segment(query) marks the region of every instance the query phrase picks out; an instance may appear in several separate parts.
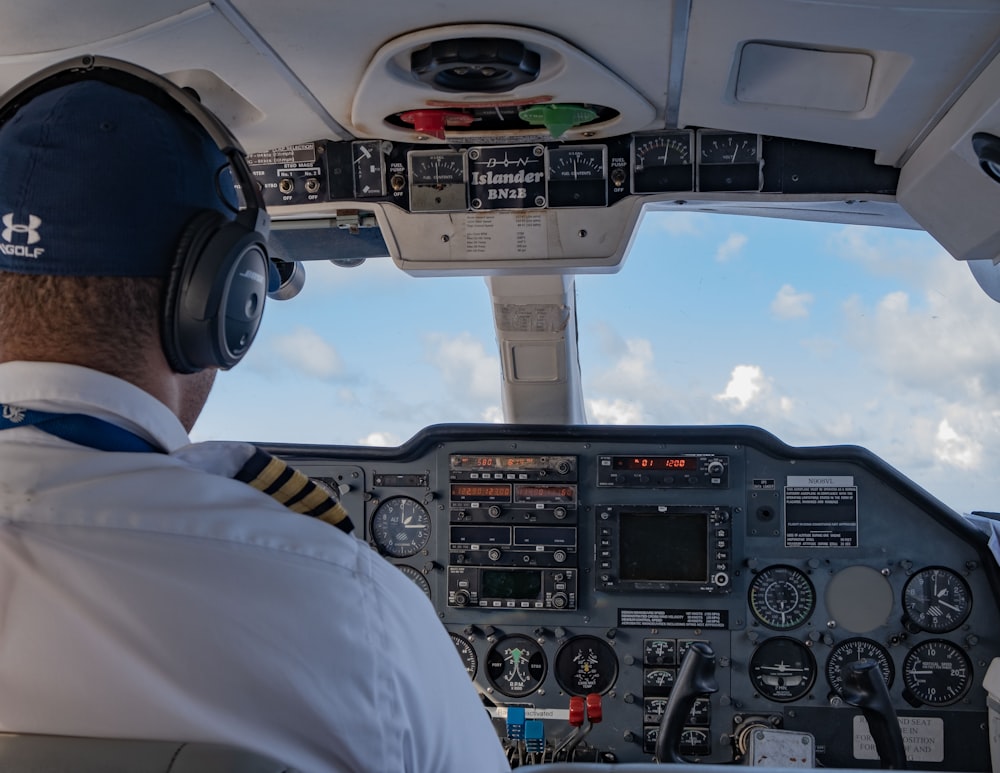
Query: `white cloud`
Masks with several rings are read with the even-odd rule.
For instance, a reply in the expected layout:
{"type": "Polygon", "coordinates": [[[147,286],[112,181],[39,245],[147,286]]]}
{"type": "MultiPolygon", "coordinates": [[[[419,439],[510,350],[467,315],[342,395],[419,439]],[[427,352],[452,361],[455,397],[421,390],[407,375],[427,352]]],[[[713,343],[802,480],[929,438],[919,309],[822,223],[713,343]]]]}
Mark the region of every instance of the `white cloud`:
{"type": "Polygon", "coordinates": [[[807,317],[809,313],[808,307],[814,301],[814,296],[806,292],[798,292],[791,284],[784,284],[780,289],[771,304],[770,308],[773,315],[780,319],[790,319],[807,317]]]}
{"type": "Polygon", "coordinates": [[[982,445],[972,437],[961,435],[953,428],[947,419],[942,419],[938,426],[935,438],[934,456],[944,463],[963,469],[972,470],[981,468],[982,445]]]}
{"type": "Polygon", "coordinates": [[[733,370],[723,393],[715,396],[717,400],[728,403],[735,412],[741,412],[770,389],[761,367],[754,365],[737,365],[733,370]]]}
{"type": "Polygon", "coordinates": [[[716,261],[721,262],[726,262],[738,256],[748,241],[748,237],[740,233],[732,233],[726,239],[717,249],[715,256],[716,261]]]}
{"type": "Polygon", "coordinates": [[[392,447],[400,445],[399,439],[393,434],[389,432],[383,432],[375,431],[362,438],[357,441],[358,445],[371,446],[392,447]]]}
{"type": "Polygon", "coordinates": [[[340,375],[343,369],[341,359],[334,347],[327,342],[313,329],[298,326],[291,334],[275,336],[269,340],[269,346],[274,356],[289,366],[308,375],[323,378],[330,378],[340,375]]]}
{"type": "Polygon", "coordinates": [[[453,336],[436,333],[425,337],[430,362],[440,369],[444,380],[460,396],[497,401],[500,393],[500,369],[499,358],[495,355],[487,352],[483,342],[466,333],[453,336]]]}
{"type": "Polygon", "coordinates": [[[498,405],[490,405],[481,413],[481,421],[489,423],[504,423],[504,419],[502,407],[498,405]]]}
{"type": "Polygon", "coordinates": [[[596,424],[624,425],[645,423],[644,414],[641,404],[633,401],[618,399],[597,398],[586,401],[587,413],[589,420],[596,424]]]}

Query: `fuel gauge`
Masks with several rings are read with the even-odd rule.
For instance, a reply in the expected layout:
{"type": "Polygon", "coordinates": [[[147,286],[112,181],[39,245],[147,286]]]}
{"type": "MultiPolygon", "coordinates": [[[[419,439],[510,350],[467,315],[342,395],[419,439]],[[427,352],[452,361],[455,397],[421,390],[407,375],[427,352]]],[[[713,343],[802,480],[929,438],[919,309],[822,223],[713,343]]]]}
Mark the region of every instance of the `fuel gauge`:
{"type": "Polygon", "coordinates": [[[549,150],[548,180],[589,180],[606,178],[606,148],[602,146],[565,146],[558,148],[553,148],[549,150]]]}
{"type": "Polygon", "coordinates": [[[547,169],[548,191],[547,199],[549,207],[590,207],[607,205],[607,147],[602,145],[568,145],[549,149],[547,169]]]}
{"type": "Polygon", "coordinates": [[[410,209],[416,212],[463,210],[467,208],[466,183],[466,156],[462,151],[442,150],[411,151],[408,155],[409,187],[410,191],[410,209]]]}
{"type": "Polygon", "coordinates": [[[411,184],[418,185],[428,185],[436,187],[465,182],[465,169],[463,153],[455,151],[415,151],[409,154],[411,184]]]}

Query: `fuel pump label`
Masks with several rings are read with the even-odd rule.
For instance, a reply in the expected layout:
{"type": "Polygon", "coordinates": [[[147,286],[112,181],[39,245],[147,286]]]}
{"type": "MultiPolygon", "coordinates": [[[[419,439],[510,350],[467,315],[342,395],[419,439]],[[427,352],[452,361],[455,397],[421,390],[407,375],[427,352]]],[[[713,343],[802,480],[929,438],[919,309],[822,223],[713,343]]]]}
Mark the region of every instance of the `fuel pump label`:
{"type": "MultiPolygon", "coordinates": [[[[898,718],[908,762],[940,763],[944,761],[944,720],[936,717],[908,717],[902,716],[898,718]]],[[[878,754],[866,720],[863,715],[854,715],[853,726],[853,751],[855,759],[864,760],[879,760],[878,754]]]]}

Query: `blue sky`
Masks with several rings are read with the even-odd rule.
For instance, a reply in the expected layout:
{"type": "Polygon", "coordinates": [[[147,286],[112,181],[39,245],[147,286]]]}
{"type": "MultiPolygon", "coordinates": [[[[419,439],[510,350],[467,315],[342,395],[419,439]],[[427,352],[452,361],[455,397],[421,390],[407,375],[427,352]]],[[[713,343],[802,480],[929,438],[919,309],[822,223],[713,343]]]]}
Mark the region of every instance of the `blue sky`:
{"type": "MultiPolygon", "coordinates": [[[[756,424],[792,445],[850,443],[866,446],[957,510],[1000,509],[1000,477],[992,472],[1000,444],[1000,308],[979,289],[966,266],[953,260],[923,232],[715,215],[651,213],[645,217],[622,270],[617,274],[576,277],[583,385],[591,423],[698,424],[756,424]]],[[[357,269],[340,269],[326,263],[308,263],[305,290],[291,302],[269,303],[262,329],[249,356],[234,371],[222,373],[193,438],[341,444],[399,444],[430,423],[500,420],[499,371],[488,293],[482,277],[412,278],[397,270],[389,260],[371,260],[357,269]]]]}

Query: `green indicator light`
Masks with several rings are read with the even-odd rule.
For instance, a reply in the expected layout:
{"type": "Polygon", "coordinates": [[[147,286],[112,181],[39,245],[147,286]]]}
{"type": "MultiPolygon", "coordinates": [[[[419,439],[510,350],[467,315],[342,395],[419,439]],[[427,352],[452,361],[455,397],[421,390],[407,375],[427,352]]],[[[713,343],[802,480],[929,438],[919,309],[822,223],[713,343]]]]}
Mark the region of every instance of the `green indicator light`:
{"type": "Polygon", "coordinates": [[[543,125],[548,130],[552,137],[557,139],[569,129],[595,120],[599,115],[593,110],[580,105],[566,104],[548,104],[544,105],[538,105],[519,111],[519,117],[524,121],[533,125],[543,125]]]}

